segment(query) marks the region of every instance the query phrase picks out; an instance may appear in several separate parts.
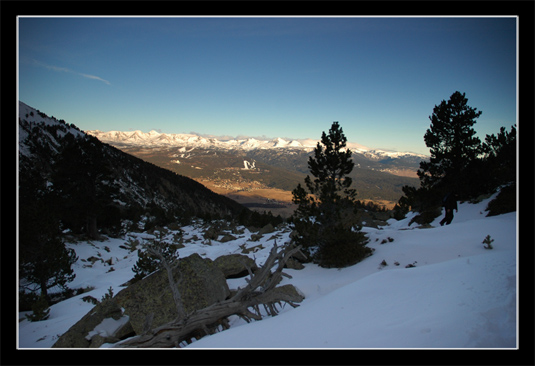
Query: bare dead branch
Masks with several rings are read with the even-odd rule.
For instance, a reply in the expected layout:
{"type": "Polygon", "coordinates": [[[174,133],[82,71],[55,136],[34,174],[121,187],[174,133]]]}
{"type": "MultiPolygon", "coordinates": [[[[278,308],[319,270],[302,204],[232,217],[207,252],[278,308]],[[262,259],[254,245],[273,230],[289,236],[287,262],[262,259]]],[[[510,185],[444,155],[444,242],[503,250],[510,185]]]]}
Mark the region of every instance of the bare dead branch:
{"type": "Polygon", "coordinates": [[[263,266],[253,274],[247,285],[243,288],[238,290],[230,299],[216,303],[192,313],[184,317],[179,317],[171,322],[156,328],[146,333],[127,340],[117,345],[116,347],[159,348],[179,347],[184,342],[188,342],[193,338],[199,338],[215,332],[220,328],[225,329],[229,327],[227,318],[232,315],[239,316],[248,322],[263,319],[258,305],[263,305],[264,309],[268,315],[273,316],[279,314],[275,304],[287,303],[293,307],[298,307],[296,303],[302,301],[304,297],[286,291],[281,287],[276,287],[281,279],[283,267],[287,260],[301,248],[286,246],[279,252],[276,242],[263,266]],[[276,266],[275,271],[271,273],[271,269],[276,266]]]}
{"type": "Polygon", "coordinates": [[[166,257],[163,253],[161,247],[155,245],[151,245],[146,248],[149,253],[155,256],[160,260],[161,264],[165,269],[167,273],[168,277],[169,285],[172,293],[176,308],[177,312],[179,318],[184,318],[186,315],[183,304],[182,299],[173,275],[173,265],[168,261],[166,257]]]}

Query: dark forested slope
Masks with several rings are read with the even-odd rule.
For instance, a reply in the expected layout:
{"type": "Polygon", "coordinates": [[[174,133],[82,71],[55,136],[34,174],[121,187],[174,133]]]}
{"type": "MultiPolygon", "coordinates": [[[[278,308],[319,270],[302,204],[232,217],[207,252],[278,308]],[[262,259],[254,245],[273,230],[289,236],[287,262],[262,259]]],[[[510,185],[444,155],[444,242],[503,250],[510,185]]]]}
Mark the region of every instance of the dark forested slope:
{"type": "Polygon", "coordinates": [[[240,216],[245,208],[233,200],[217,194],[191,179],[177,174],[127,154],[84,133],[72,125],[20,103],[19,108],[19,202],[21,227],[26,227],[44,214],[56,217],[63,231],[84,232],[94,236],[101,229],[117,231],[124,220],[135,222],[143,215],[148,216],[148,222],[159,224],[185,220],[191,217],[216,218],[240,216]]]}

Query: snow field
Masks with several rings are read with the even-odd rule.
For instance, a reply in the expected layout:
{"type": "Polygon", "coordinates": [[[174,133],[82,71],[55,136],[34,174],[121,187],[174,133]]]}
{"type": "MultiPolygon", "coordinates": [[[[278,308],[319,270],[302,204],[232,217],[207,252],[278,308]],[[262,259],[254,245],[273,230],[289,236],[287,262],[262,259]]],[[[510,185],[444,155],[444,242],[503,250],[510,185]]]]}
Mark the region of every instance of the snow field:
{"type": "MultiPolygon", "coordinates": [[[[236,317],[231,318],[231,328],[193,343],[184,349],[271,348],[446,348],[515,348],[517,344],[517,213],[486,217],[485,207],[492,198],[476,204],[461,203],[451,225],[442,227],[438,223],[442,217],[435,219],[431,228],[421,229],[409,224],[412,214],[402,221],[389,220],[388,225],[378,229],[363,227],[369,239],[369,247],[375,249],[373,255],[353,266],[341,269],[324,269],[312,264],[306,264],[303,270],[285,270],[292,278],[284,278],[281,284],[292,283],[306,298],[297,309],[286,305],[276,317],[267,317],[260,321],[247,323],[236,317]],[[482,241],[489,234],[494,241],[492,250],[484,249],[482,241]],[[413,263],[413,268],[404,268],[413,263]]],[[[70,244],[80,258],[74,267],[77,277],[68,285],[72,288],[93,287],[93,290],[53,305],[48,320],[32,323],[25,319],[18,322],[19,348],[49,348],[66,331],[94,306],[81,300],[88,294],[100,300],[111,286],[115,295],[122,289],[121,285],[133,277],[131,269],[137,260],[137,253],[124,248],[126,238],[110,239],[100,242],[70,244]],[[90,257],[101,258],[90,267],[91,262],[82,260],[90,257]]],[[[255,252],[248,253],[260,266],[267,257],[276,235],[278,246],[289,240],[289,230],[267,234],[257,242],[248,241],[251,233],[247,229],[235,240],[225,243],[213,241],[207,246],[202,239],[188,243],[179,252],[181,258],[196,253],[213,260],[222,254],[241,253],[243,244],[248,248],[257,247],[255,252]]],[[[195,237],[202,238],[202,229],[198,226],[183,227],[185,239],[195,237]]],[[[231,289],[244,285],[245,279],[228,280],[231,289]]],[[[149,234],[127,234],[141,239],[149,234]]]]}

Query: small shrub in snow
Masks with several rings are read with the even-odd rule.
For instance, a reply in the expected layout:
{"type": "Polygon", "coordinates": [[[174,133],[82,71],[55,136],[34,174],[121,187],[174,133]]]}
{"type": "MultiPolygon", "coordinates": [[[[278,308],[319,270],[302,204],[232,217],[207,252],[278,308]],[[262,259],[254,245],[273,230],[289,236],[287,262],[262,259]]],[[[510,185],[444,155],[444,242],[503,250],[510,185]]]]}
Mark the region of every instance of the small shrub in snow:
{"type": "Polygon", "coordinates": [[[490,235],[487,235],[483,241],[482,243],[486,246],[483,247],[486,249],[493,249],[493,246],[491,244],[494,240],[495,239],[491,239],[490,235]]]}
{"type": "Polygon", "coordinates": [[[99,303],[98,299],[97,299],[90,295],[86,295],[88,296],[85,296],[81,299],[85,302],[90,303],[94,305],[97,305],[99,303]]]}
{"type": "Polygon", "coordinates": [[[101,302],[103,302],[109,299],[112,299],[113,297],[114,296],[112,287],[110,286],[107,293],[102,296],[101,302]]]}
{"type": "Polygon", "coordinates": [[[34,303],[32,307],[33,313],[31,314],[26,315],[27,319],[32,322],[44,320],[48,319],[50,310],[49,305],[45,297],[46,296],[40,296],[38,300],[34,303]]]}
{"type": "Polygon", "coordinates": [[[133,267],[132,270],[135,274],[134,278],[132,283],[140,280],[149,274],[157,270],[158,268],[158,260],[153,256],[143,250],[139,249],[138,252],[138,259],[136,263],[133,267]]]}

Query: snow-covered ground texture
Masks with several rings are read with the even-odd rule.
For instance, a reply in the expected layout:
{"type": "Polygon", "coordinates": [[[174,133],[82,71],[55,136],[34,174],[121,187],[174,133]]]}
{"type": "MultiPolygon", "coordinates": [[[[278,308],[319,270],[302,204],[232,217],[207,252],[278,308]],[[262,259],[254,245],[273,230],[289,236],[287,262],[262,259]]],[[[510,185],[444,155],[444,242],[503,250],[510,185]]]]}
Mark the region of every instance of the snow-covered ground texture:
{"type": "MultiPolygon", "coordinates": [[[[388,225],[377,229],[364,227],[375,254],[356,265],[341,269],[325,269],[308,263],[303,270],[285,270],[292,278],[285,278],[281,284],[291,283],[307,297],[296,309],[286,305],[277,316],[246,324],[238,317],[231,319],[231,328],[193,342],[185,348],[221,349],[266,348],[327,348],[360,349],[364,348],[415,349],[488,348],[513,349],[518,346],[517,278],[517,216],[515,212],[487,218],[485,208],[491,198],[476,204],[462,203],[451,225],[440,227],[438,217],[432,224],[432,228],[417,228],[415,223],[409,226],[412,212],[402,221],[390,220],[388,225]],[[491,235],[493,249],[485,249],[482,242],[487,235],[491,235]]],[[[80,259],[75,265],[76,277],[70,288],[94,287],[91,291],[53,305],[48,320],[33,323],[25,319],[19,322],[19,348],[49,348],[65,332],[94,306],[81,298],[88,295],[101,299],[111,286],[115,295],[122,289],[121,285],[133,277],[132,267],[137,259],[137,251],[130,252],[124,243],[136,237],[141,243],[149,234],[132,234],[120,239],[110,239],[99,242],[85,242],[67,245],[75,249],[80,259]],[[94,263],[81,261],[93,256],[101,259],[94,263]]],[[[260,245],[255,252],[249,254],[260,266],[267,256],[276,236],[278,245],[288,241],[289,232],[287,228],[263,237],[259,242],[250,242],[250,232],[246,229],[238,239],[223,244],[213,240],[209,246],[200,239],[189,242],[180,251],[180,256],[185,257],[195,252],[212,259],[224,254],[241,253],[243,247],[251,248],[260,245]]],[[[203,237],[200,225],[183,226],[185,238],[203,237]]],[[[228,280],[232,289],[244,284],[244,279],[228,280]]]]}

